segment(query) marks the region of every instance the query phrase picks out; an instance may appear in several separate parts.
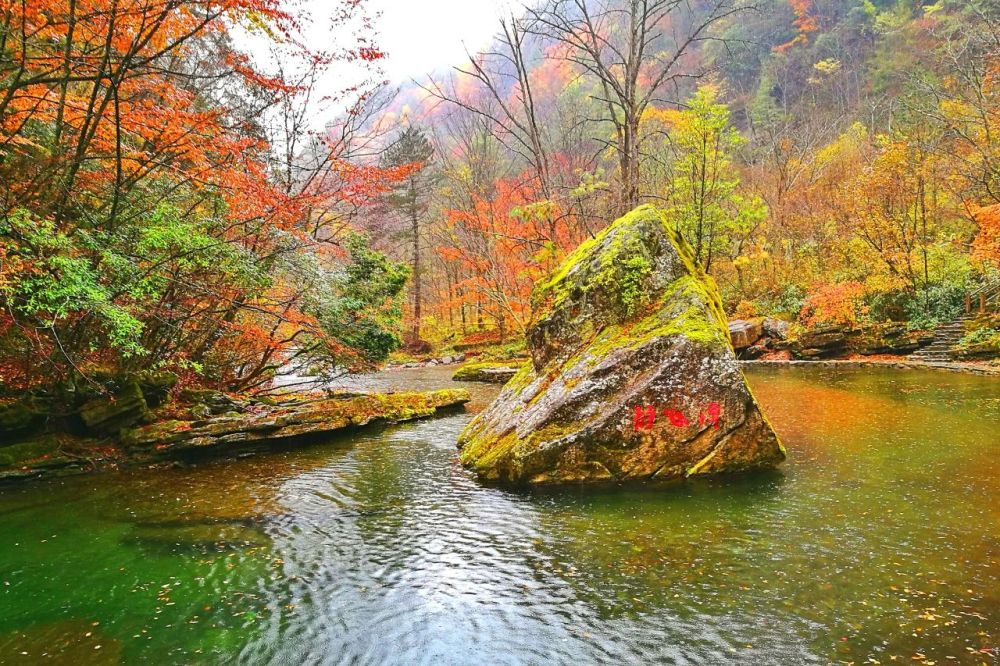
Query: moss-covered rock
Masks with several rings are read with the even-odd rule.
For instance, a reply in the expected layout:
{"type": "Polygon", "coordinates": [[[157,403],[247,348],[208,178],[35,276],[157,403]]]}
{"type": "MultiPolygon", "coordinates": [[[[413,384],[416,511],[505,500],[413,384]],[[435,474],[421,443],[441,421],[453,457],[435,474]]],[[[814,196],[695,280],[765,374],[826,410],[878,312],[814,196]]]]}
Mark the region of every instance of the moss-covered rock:
{"type": "Polygon", "coordinates": [[[162,371],[144,371],[138,375],[136,379],[149,407],[156,407],[163,403],[168,396],[170,391],[175,387],[178,382],[178,376],[172,372],[162,371]]]}
{"type": "Polygon", "coordinates": [[[149,406],[137,379],[133,378],[124,382],[122,388],[113,395],[95,398],[86,402],[80,409],[80,417],[90,432],[100,436],[116,435],[120,430],[145,420],[149,415],[149,406]]]}
{"type": "Polygon", "coordinates": [[[504,384],[517,373],[519,367],[526,361],[522,361],[498,362],[479,362],[467,363],[456,370],[451,379],[457,381],[468,381],[504,384]]]}
{"type": "Polygon", "coordinates": [[[53,456],[59,448],[59,442],[55,437],[49,436],[16,443],[0,447],[0,468],[7,467],[19,467],[43,461],[53,456]]]}
{"type": "Polygon", "coordinates": [[[11,441],[14,437],[30,432],[38,426],[42,419],[42,415],[35,401],[29,398],[25,398],[4,404],[0,404],[0,441],[11,441]]]}
{"type": "Polygon", "coordinates": [[[635,210],[577,249],[551,278],[537,285],[533,297],[540,314],[527,336],[532,359],[509,381],[493,404],[474,419],[460,436],[461,460],[485,480],[512,483],[552,483],[655,478],[660,479],[771,466],[784,459],[784,451],[761,412],[740,371],[730,343],[726,320],[715,283],[695,262],[690,248],[655,208],[645,206],[635,210]]]}
{"type": "Polygon", "coordinates": [[[344,429],[376,423],[394,423],[432,416],[439,410],[463,405],[471,399],[467,390],[444,390],[422,393],[365,394],[348,397],[318,399],[314,396],[300,400],[292,400],[275,407],[250,413],[216,417],[202,421],[173,420],[125,431],[121,442],[137,455],[136,449],[145,449],[157,458],[169,458],[195,450],[238,448],[243,445],[289,441],[299,438],[329,434],[344,429]]]}

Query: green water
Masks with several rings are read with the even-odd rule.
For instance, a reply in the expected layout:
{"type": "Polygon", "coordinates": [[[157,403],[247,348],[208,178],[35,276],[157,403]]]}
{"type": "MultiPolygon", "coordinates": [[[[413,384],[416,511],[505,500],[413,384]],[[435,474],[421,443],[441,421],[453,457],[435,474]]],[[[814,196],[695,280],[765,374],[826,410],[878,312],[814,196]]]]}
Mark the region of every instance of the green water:
{"type": "MultiPolygon", "coordinates": [[[[1000,617],[1000,381],[938,372],[778,369],[753,371],[750,382],[791,454],[780,472],[655,488],[582,488],[521,492],[480,487],[456,462],[454,440],[469,416],[460,414],[334,440],[326,444],[168,471],[137,471],[0,488],[0,663],[307,664],[675,663],[679,664],[998,663],[1000,617]]],[[[389,372],[363,382],[371,388],[452,386],[446,369],[389,372]]],[[[473,385],[480,407],[496,389],[473,385]]]]}

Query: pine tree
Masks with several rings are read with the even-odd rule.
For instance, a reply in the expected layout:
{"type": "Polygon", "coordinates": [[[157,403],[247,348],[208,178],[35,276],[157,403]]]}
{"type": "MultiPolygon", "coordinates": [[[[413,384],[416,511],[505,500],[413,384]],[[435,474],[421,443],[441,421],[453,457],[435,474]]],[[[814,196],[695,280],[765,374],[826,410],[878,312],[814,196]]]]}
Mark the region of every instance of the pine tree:
{"type": "Polygon", "coordinates": [[[407,235],[412,245],[411,267],[413,298],[413,323],[407,343],[411,347],[420,345],[420,324],[422,313],[422,289],[421,240],[423,219],[426,213],[432,184],[432,173],[431,166],[434,150],[423,130],[410,124],[386,150],[382,157],[382,166],[388,168],[402,167],[408,165],[419,165],[410,176],[396,185],[385,197],[386,204],[409,224],[407,235]]]}

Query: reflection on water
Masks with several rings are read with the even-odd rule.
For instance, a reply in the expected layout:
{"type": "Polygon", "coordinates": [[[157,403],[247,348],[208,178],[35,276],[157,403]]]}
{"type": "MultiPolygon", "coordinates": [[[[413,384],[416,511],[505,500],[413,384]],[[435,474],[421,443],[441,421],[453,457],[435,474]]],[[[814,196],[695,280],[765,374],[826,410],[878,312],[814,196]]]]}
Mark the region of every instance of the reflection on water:
{"type": "MultiPolygon", "coordinates": [[[[36,663],[45,652],[75,663],[678,663],[799,663],[866,662],[995,663],[1000,623],[1000,465],[997,454],[1000,396],[996,380],[941,373],[755,369],[750,381],[791,455],[779,472],[658,487],[565,488],[515,492],[480,487],[456,462],[454,441],[469,416],[462,414],[374,431],[316,446],[183,469],[81,478],[0,489],[0,663],[36,663]]],[[[448,368],[385,372],[353,387],[384,390],[448,386],[448,368]]],[[[473,408],[482,408],[497,388],[475,384],[473,408]]]]}

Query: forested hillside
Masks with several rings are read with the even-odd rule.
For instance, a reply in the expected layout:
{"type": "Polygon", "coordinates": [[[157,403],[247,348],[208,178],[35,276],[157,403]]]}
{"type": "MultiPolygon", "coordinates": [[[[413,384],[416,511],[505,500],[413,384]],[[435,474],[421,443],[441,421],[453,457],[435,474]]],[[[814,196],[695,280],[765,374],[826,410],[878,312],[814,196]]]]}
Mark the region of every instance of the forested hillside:
{"type": "MultiPolygon", "coordinates": [[[[1000,256],[998,68],[1000,64],[1000,7],[991,2],[888,0],[775,0],[752,4],[720,0],[692,3],[553,0],[504,21],[490,50],[405,88],[388,120],[427,136],[435,144],[418,232],[423,266],[422,334],[434,340],[520,335],[532,316],[532,283],[577,244],[636,203],[651,202],[666,209],[721,288],[731,316],[779,315],[809,326],[895,320],[917,330],[959,315],[965,292],[992,279],[1000,256]]],[[[410,261],[414,226],[394,227],[391,216],[377,220],[410,241],[395,257],[410,261]]]]}
{"type": "MultiPolygon", "coordinates": [[[[577,245],[640,203],[661,207],[720,286],[730,316],[778,315],[807,326],[896,320],[923,330],[960,313],[965,293],[994,279],[1000,256],[1000,6],[988,0],[589,0],[546,0],[503,19],[493,46],[449,71],[432,73],[393,92],[378,72],[377,26],[355,0],[331,11],[330,34],[354,38],[319,52],[302,45],[302,23],[315,20],[276,0],[56,0],[1,5],[0,31],[0,384],[6,392],[56,384],[73,395],[99,389],[115,376],[166,369],[190,383],[241,391],[266,386],[282,365],[294,360],[326,374],[375,366],[406,341],[413,350],[473,340],[518,340],[533,317],[532,287],[577,245]],[[270,45],[273,63],[261,63],[236,46],[243,34],[270,45]],[[341,72],[342,89],[320,89],[326,71],[341,72]]],[[[992,340],[997,333],[987,321],[977,339],[992,340]]]]}
{"type": "Polygon", "coordinates": [[[398,345],[396,296],[405,286],[407,270],[373,251],[352,221],[357,211],[410,172],[410,165],[384,169],[358,156],[381,81],[370,68],[382,55],[371,41],[371,20],[354,1],[332,9],[330,31],[356,35],[356,41],[319,52],[302,45],[301,26],[309,18],[279,0],[55,0],[0,3],[0,390],[15,393],[36,386],[57,391],[69,405],[137,371],[164,370],[180,376],[183,384],[207,384],[231,390],[251,390],[269,383],[279,365],[304,358],[321,368],[370,368],[398,345]],[[266,67],[235,47],[234,35],[248,33],[269,46],[281,68],[266,67]],[[309,122],[320,98],[334,101],[340,119],[324,132],[311,131],[309,122]],[[328,70],[355,72],[342,90],[316,90],[316,81],[328,70]]]}

